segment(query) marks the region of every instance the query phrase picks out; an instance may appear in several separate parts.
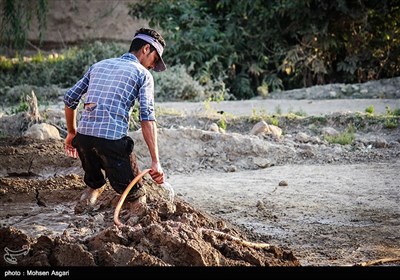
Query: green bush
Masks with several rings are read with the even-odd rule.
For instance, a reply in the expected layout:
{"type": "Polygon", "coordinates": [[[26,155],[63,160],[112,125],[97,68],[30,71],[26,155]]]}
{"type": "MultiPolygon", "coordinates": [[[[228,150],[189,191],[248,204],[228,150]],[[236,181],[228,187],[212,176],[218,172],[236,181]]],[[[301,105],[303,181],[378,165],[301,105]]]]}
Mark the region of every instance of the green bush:
{"type": "Polygon", "coordinates": [[[390,129],[394,129],[398,127],[398,121],[399,123],[398,117],[400,114],[400,109],[398,108],[393,111],[392,110],[390,107],[391,106],[386,106],[386,111],[385,118],[384,127],[390,129]]]}
{"type": "Polygon", "coordinates": [[[183,100],[200,101],[205,100],[205,93],[204,88],[187,73],[185,66],[181,65],[178,65],[171,67],[164,71],[154,75],[155,85],[155,95],[158,101],[176,101],[183,100]]]}
{"type": "Polygon", "coordinates": [[[127,49],[120,44],[95,42],[86,44],[81,47],[72,47],[65,50],[60,54],[53,53],[46,56],[39,52],[34,57],[24,57],[17,55],[13,58],[0,57],[0,87],[10,86],[11,87],[18,85],[27,84],[37,86],[43,86],[56,85],[62,87],[71,87],[75,82],[81,78],[90,65],[105,58],[121,56],[127,49]]]}
{"type": "MultiPolygon", "coordinates": [[[[42,96],[39,92],[38,88],[42,89],[56,86],[62,88],[68,88],[74,85],[83,75],[92,64],[103,59],[113,57],[118,57],[127,51],[127,47],[120,44],[95,42],[91,44],[87,43],[80,48],[76,46],[69,48],[58,54],[54,53],[46,55],[40,52],[31,57],[25,57],[18,55],[13,58],[7,58],[0,55],[0,96],[4,97],[3,102],[8,103],[17,103],[21,94],[26,93],[30,93],[33,89],[38,95],[38,100],[42,96]]],[[[155,94],[159,101],[202,101],[206,100],[217,101],[226,100],[232,98],[222,79],[214,80],[203,78],[201,82],[195,79],[190,75],[187,67],[179,64],[169,67],[166,71],[159,73],[154,73],[155,85],[155,94]]]]}
{"type": "Polygon", "coordinates": [[[339,135],[326,135],[325,134],[324,139],[330,143],[335,144],[345,145],[349,145],[353,143],[355,139],[355,129],[353,125],[349,125],[347,129],[343,132],[338,134],[339,135]]]}
{"type": "Polygon", "coordinates": [[[374,107],[375,106],[372,105],[368,106],[365,110],[365,112],[369,114],[373,114],[374,112],[374,107]]]}
{"type": "Polygon", "coordinates": [[[186,66],[178,64],[178,65],[173,66],[162,72],[154,74],[155,86],[155,95],[158,101],[203,101],[207,100],[214,101],[219,101],[231,98],[223,82],[219,81],[208,81],[204,86],[198,81],[188,74],[186,66]]]}
{"type": "Polygon", "coordinates": [[[51,102],[55,100],[60,100],[65,92],[66,89],[60,88],[54,85],[41,87],[37,86],[27,85],[20,85],[12,87],[0,87],[0,96],[1,104],[6,106],[15,105],[19,103],[21,97],[30,94],[33,90],[39,102],[41,104],[47,102],[51,102]]]}
{"type": "Polygon", "coordinates": [[[164,58],[168,64],[183,64],[192,66],[191,74],[201,81],[204,76],[214,79],[222,75],[227,86],[237,99],[249,99],[260,93],[266,95],[266,85],[271,92],[331,83],[354,83],[400,76],[400,45],[399,41],[400,25],[400,8],[399,1],[345,1],[341,0],[327,1],[320,0],[306,1],[255,0],[251,1],[205,0],[182,1],[178,0],[139,0],[129,5],[129,14],[135,18],[148,20],[150,26],[161,28],[168,47],[168,55],[164,58]]]}

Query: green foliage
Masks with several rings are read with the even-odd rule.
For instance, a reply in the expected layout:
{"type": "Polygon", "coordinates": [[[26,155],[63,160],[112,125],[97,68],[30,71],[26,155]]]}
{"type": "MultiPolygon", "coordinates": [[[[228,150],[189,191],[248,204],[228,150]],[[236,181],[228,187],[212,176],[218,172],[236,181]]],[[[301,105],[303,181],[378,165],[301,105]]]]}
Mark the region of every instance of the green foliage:
{"type": "Polygon", "coordinates": [[[113,43],[107,43],[95,42],[93,43],[88,43],[79,48],[73,47],[66,49],[62,54],[53,53],[46,56],[40,52],[32,57],[22,57],[18,54],[13,58],[0,57],[0,87],[27,84],[39,86],[57,85],[61,87],[69,87],[76,83],[93,63],[105,58],[121,56],[127,49],[121,45],[113,43]]]}
{"type": "Polygon", "coordinates": [[[24,94],[25,95],[21,95],[20,98],[19,105],[17,107],[13,107],[11,110],[11,114],[16,114],[20,112],[27,112],[29,110],[29,106],[27,102],[26,95],[24,94]]]}
{"type": "MultiPolygon", "coordinates": [[[[46,86],[55,85],[66,88],[71,86],[76,83],[93,63],[106,58],[117,57],[121,55],[127,51],[126,47],[113,43],[107,43],[95,42],[86,44],[81,47],[72,47],[67,49],[61,54],[53,53],[46,55],[40,52],[37,53],[31,57],[24,57],[17,55],[13,58],[7,58],[0,55],[0,88],[8,87],[13,87],[23,84],[35,86],[46,86]]],[[[186,66],[180,64],[170,67],[165,71],[153,75],[155,82],[155,94],[159,101],[205,101],[203,100],[218,101],[227,100],[233,98],[221,80],[208,80],[201,83],[190,75],[186,66]]]]}
{"type": "Polygon", "coordinates": [[[386,111],[386,115],[388,116],[392,116],[393,114],[393,112],[390,106],[387,106],[385,107],[386,111]]]}
{"type": "Polygon", "coordinates": [[[384,126],[385,128],[392,129],[397,128],[399,123],[400,109],[397,109],[393,111],[392,110],[390,107],[391,106],[386,106],[386,112],[384,126]]]}
{"type": "Polygon", "coordinates": [[[39,36],[39,45],[41,44],[44,36],[44,32],[47,27],[48,0],[2,0],[0,4],[2,4],[2,10],[3,16],[1,21],[0,38],[0,46],[16,49],[24,49],[28,41],[28,32],[30,31],[33,15],[35,15],[38,22],[39,36]]]}
{"type": "MultiPolygon", "coordinates": [[[[400,76],[400,3],[392,0],[372,1],[314,0],[272,1],[196,0],[185,1],[175,0],[140,0],[128,5],[132,17],[149,20],[149,25],[162,29],[167,45],[164,58],[169,65],[185,65],[185,71],[178,69],[186,80],[188,74],[193,79],[180,94],[187,100],[209,98],[213,100],[246,99],[259,95],[265,96],[270,92],[336,82],[349,84],[400,76]],[[204,94],[198,87],[204,88],[204,94]]],[[[62,54],[63,58],[52,62],[46,55],[40,53],[29,61],[16,54],[12,61],[0,57],[0,86],[12,86],[20,84],[71,86],[86,71],[90,64],[103,58],[119,56],[127,50],[97,43],[69,49],[62,54]]],[[[2,10],[0,47],[23,49],[27,43],[27,34],[35,17],[38,23],[41,41],[46,27],[48,0],[0,0],[2,10]]],[[[169,93],[161,92],[161,96],[169,93]]]]}
{"type": "Polygon", "coordinates": [[[365,112],[372,115],[372,113],[373,115],[375,110],[373,105],[368,106],[365,110],[365,112]]]}
{"type": "Polygon", "coordinates": [[[326,135],[325,134],[324,139],[330,143],[335,144],[345,145],[349,145],[353,143],[355,139],[355,130],[354,126],[350,124],[344,132],[340,133],[337,135],[326,135]]]}
{"type": "Polygon", "coordinates": [[[155,84],[156,86],[155,91],[155,95],[159,101],[165,101],[192,100],[199,101],[203,100],[205,95],[204,90],[197,81],[196,81],[188,74],[184,65],[175,65],[177,66],[170,67],[166,70],[154,76],[155,84]]]}
{"type": "Polygon", "coordinates": [[[269,93],[268,86],[267,84],[264,84],[262,85],[258,87],[257,86],[257,91],[258,95],[264,99],[266,99],[268,97],[269,93]]]}
{"type": "Polygon", "coordinates": [[[227,123],[225,115],[221,115],[223,116],[218,120],[217,125],[221,128],[225,130],[227,129],[227,123]]]}
{"type": "Polygon", "coordinates": [[[37,97],[38,102],[42,104],[47,104],[51,101],[57,100],[58,98],[64,94],[64,91],[65,90],[53,85],[51,86],[46,86],[42,87],[29,85],[19,85],[21,86],[7,87],[0,87],[0,99],[2,104],[6,106],[14,106],[20,103],[22,97],[34,91],[37,97]]]}
{"type": "Polygon", "coordinates": [[[286,114],[287,121],[288,120],[296,120],[302,118],[303,118],[303,117],[290,111],[286,114]]]}
{"type": "Polygon", "coordinates": [[[257,88],[267,86],[270,91],[296,88],[318,84],[337,82],[351,83],[400,76],[400,24],[400,7],[398,3],[390,0],[376,1],[345,1],[341,0],[327,1],[320,0],[268,1],[260,0],[244,1],[222,0],[215,1],[203,0],[180,1],[176,0],[142,0],[130,5],[130,13],[133,17],[149,19],[151,26],[161,27],[168,44],[165,58],[169,64],[182,64],[193,67],[191,72],[197,80],[221,78],[235,97],[241,99],[251,98],[258,94],[257,88]]]}
{"type": "Polygon", "coordinates": [[[393,129],[397,128],[399,123],[398,118],[394,118],[390,116],[389,116],[385,119],[384,126],[384,127],[389,129],[393,129]]]}
{"type": "Polygon", "coordinates": [[[310,119],[312,123],[317,123],[323,125],[327,124],[328,120],[327,120],[326,116],[310,116],[310,119]]]}
{"type": "Polygon", "coordinates": [[[136,103],[134,107],[132,109],[130,116],[129,126],[129,130],[135,131],[142,127],[140,125],[140,120],[139,113],[140,115],[139,105],[136,103]]]}
{"type": "Polygon", "coordinates": [[[279,126],[279,118],[278,118],[274,116],[272,116],[269,120],[269,121],[272,125],[279,126]]]}
{"type": "Polygon", "coordinates": [[[254,108],[252,109],[252,113],[250,117],[250,121],[252,122],[256,122],[261,121],[267,119],[268,119],[268,115],[265,109],[262,109],[258,111],[254,108]]]}
{"type": "Polygon", "coordinates": [[[300,117],[304,117],[308,115],[307,114],[303,109],[300,109],[300,110],[293,112],[292,113],[300,117]]]}

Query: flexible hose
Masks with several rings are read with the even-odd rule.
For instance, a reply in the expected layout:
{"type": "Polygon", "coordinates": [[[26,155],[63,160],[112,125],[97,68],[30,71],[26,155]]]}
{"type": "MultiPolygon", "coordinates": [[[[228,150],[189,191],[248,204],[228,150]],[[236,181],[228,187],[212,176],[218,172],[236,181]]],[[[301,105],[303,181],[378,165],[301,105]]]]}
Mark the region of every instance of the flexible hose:
{"type": "Polygon", "coordinates": [[[128,194],[134,185],[146,174],[151,170],[149,169],[145,169],[132,180],[125,190],[121,196],[114,212],[114,222],[118,227],[123,225],[119,220],[119,214],[122,206],[128,194]]]}

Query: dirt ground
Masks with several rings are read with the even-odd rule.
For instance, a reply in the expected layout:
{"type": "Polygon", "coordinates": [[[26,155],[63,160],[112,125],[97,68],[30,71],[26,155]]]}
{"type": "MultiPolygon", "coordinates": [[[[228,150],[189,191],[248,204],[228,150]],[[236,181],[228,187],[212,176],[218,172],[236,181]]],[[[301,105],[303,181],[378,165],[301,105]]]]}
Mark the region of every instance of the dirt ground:
{"type": "Polygon", "coordinates": [[[4,266],[20,265],[27,266],[221,266],[298,266],[299,262],[291,252],[263,242],[250,241],[236,226],[196,209],[178,197],[170,197],[170,193],[163,188],[152,183],[151,179],[145,177],[146,196],[144,200],[123,203],[121,213],[115,212],[120,199],[108,185],[95,208],[81,213],[76,213],[75,205],[85,187],[82,183],[82,177],[70,171],[77,165],[77,161],[66,157],[63,153],[63,141],[59,140],[32,141],[28,138],[0,139],[0,155],[2,159],[2,170],[7,169],[9,174],[0,179],[1,193],[1,215],[0,244],[1,250],[6,252],[0,262],[4,266]],[[48,173],[52,168],[53,174],[48,173]],[[26,172],[20,172],[25,168],[26,172]]]}
{"type": "Polygon", "coordinates": [[[276,166],[267,169],[230,173],[223,176],[218,173],[193,174],[190,179],[180,175],[174,176],[170,179],[179,195],[197,207],[225,220],[230,221],[251,232],[258,238],[293,251],[303,266],[347,266],[378,259],[400,257],[399,188],[398,171],[400,167],[400,160],[393,160],[392,162],[382,163],[334,165],[298,165],[276,166]],[[281,180],[287,181],[288,186],[278,186],[281,180]]]}
{"type": "MultiPolygon", "coordinates": [[[[208,130],[209,125],[221,119],[216,115],[167,115],[159,117],[159,132],[160,153],[168,181],[176,193],[172,202],[164,190],[146,178],[147,201],[124,204],[119,217],[124,226],[115,226],[113,216],[119,198],[109,187],[102,196],[96,208],[86,213],[74,214],[74,207],[84,188],[79,161],[66,157],[63,151],[63,139],[35,140],[17,134],[0,139],[0,196],[1,206],[0,251],[6,251],[0,265],[131,266],[135,265],[174,266],[398,266],[400,255],[400,189],[398,172],[400,165],[400,128],[385,128],[383,122],[349,113],[337,112],[320,119],[312,116],[296,119],[279,119],[284,133],[281,138],[248,135],[255,121],[243,118],[228,119],[226,131],[222,133],[208,130]],[[323,131],[328,128],[343,132],[350,122],[358,128],[352,145],[331,144],[323,139],[323,131]],[[45,201],[46,207],[37,205],[39,201],[45,201]]],[[[131,133],[141,168],[146,168],[149,158],[139,130],[131,133]]],[[[62,126],[62,112],[46,112],[59,119],[58,125],[62,126]]],[[[9,118],[2,117],[3,130],[11,122],[9,118]]]]}

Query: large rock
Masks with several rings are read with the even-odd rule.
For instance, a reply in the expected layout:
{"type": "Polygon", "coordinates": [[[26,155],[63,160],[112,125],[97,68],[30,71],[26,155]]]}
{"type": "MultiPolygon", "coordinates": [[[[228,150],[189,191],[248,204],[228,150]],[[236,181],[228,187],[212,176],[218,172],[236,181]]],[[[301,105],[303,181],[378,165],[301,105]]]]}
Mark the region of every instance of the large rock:
{"type": "Polygon", "coordinates": [[[61,138],[58,129],[54,126],[49,124],[43,123],[39,124],[35,124],[30,127],[24,134],[24,136],[29,137],[36,139],[42,140],[51,139],[55,139],[60,140],[61,138]]]}
{"type": "Polygon", "coordinates": [[[255,124],[250,132],[250,134],[255,135],[266,134],[270,134],[274,137],[279,139],[282,134],[282,129],[277,126],[269,124],[268,125],[265,121],[261,121],[256,124],[255,124]]]}

